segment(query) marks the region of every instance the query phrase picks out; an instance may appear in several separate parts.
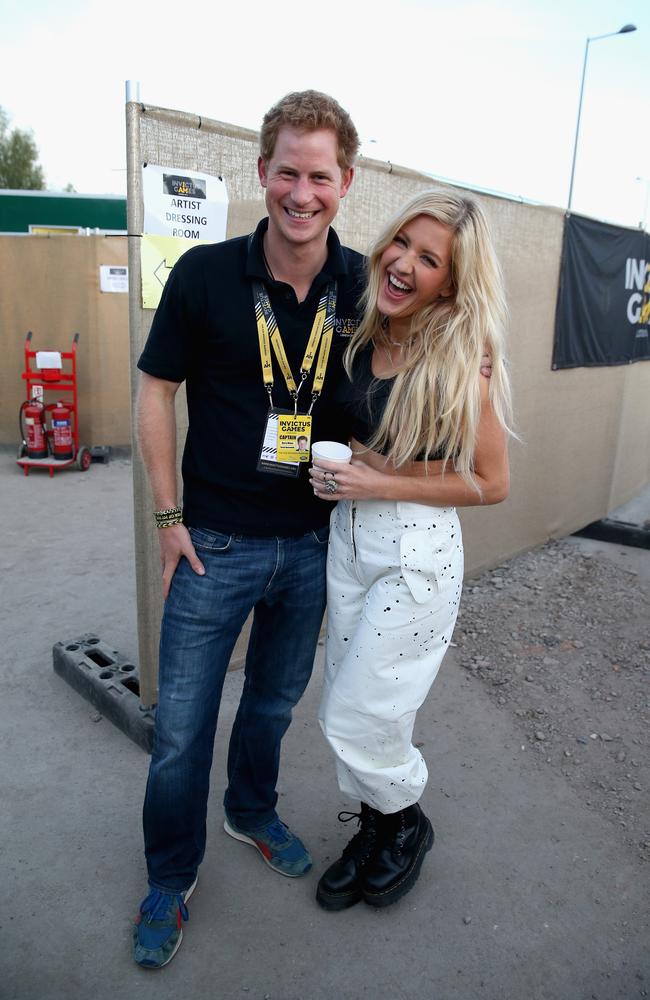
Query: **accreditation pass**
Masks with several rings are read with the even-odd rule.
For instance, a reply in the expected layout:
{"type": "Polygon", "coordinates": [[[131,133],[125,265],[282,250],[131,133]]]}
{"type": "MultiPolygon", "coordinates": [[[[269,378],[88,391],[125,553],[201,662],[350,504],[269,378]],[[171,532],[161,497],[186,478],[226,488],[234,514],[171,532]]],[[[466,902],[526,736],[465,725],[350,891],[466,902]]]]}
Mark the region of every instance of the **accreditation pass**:
{"type": "Polygon", "coordinates": [[[310,461],[311,416],[273,407],[268,411],[263,440],[257,467],[258,471],[280,475],[296,477],[299,473],[300,464],[310,461]]]}

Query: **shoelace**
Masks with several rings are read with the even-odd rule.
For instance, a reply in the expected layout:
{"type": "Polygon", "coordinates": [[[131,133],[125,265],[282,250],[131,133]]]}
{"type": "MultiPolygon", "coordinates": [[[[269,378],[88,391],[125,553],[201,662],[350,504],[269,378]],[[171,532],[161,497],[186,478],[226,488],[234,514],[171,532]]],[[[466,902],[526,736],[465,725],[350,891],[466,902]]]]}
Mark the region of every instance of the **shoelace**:
{"type": "Polygon", "coordinates": [[[346,858],[352,856],[360,861],[367,860],[373,849],[376,837],[376,829],[374,818],[371,813],[366,813],[365,820],[362,813],[342,811],[338,815],[338,820],[344,824],[356,818],[358,823],[359,829],[345,848],[342,855],[346,858]]]}
{"type": "Polygon", "coordinates": [[[340,822],[346,823],[350,821],[355,818],[358,820],[358,825],[361,825],[362,815],[361,811],[358,813],[346,811],[339,812],[337,817],[340,822]]]}
{"type": "Polygon", "coordinates": [[[278,841],[286,840],[288,836],[288,831],[286,827],[279,818],[272,822],[269,826],[265,828],[264,833],[278,841]]]}
{"type": "Polygon", "coordinates": [[[407,835],[404,823],[403,813],[401,816],[401,824],[395,838],[394,854],[397,856],[401,855],[402,851],[403,851],[407,835]]]}
{"type": "Polygon", "coordinates": [[[149,923],[155,920],[162,920],[166,917],[171,903],[176,902],[179,908],[182,919],[186,921],[189,920],[189,913],[184,901],[181,893],[172,894],[163,892],[159,890],[152,890],[140,907],[141,914],[145,917],[149,923]]]}

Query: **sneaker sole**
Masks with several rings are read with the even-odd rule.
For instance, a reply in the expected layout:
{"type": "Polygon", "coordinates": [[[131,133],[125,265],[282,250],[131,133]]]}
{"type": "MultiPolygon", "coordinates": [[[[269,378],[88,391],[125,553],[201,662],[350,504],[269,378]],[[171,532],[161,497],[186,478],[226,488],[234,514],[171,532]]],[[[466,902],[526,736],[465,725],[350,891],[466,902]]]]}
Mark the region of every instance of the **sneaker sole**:
{"type": "Polygon", "coordinates": [[[363,890],[363,898],[365,902],[374,907],[384,907],[396,902],[408,893],[418,879],[425,855],[432,847],[434,842],[434,832],[430,822],[426,816],[426,831],[411,867],[404,875],[401,880],[390,888],[380,893],[370,893],[363,890]]]}
{"type": "Polygon", "coordinates": [[[231,837],[236,840],[254,847],[267,865],[274,871],[286,877],[293,878],[303,877],[312,867],[311,861],[308,867],[302,872],[294,873],[288,872],[276,866],[271,859],[267,858],[260,846],[253,838],[245,834],[239,832],[232,828],[226,818],[224,821],[224,831],[231,837]]]}
{"type": "Polygon", "coordinates": [[[179,949],[183,939],[183,931],[181,927],[179,936],[173,951],[167,959],[160,965],[149,965],[138,963],[139,967],[147,970],[148,971],[156,971],[163,968],[172,961],[179,949]]]}
{"type": "MultiPolygon", "coordinates": [[[[159,965],[149,965],[136,962],[139,967],[148,971],[155,971],[163,968],[172,961],[179,949],[183,939],[183,930],[181,926],[178,939],[173,951],[165,961],[159,965]]],[[[194,892],[198,881],[198,874],[191,886],[185,891],[184,902],[186,903],[194,892]]]]}
{"type": "Polygon", "coordinates": [[[184,898],[184,902],[187,903],[194,891],[197,885],[198,881],[198,874],[194,881],[191,885],[185,892],[184,898]]]}

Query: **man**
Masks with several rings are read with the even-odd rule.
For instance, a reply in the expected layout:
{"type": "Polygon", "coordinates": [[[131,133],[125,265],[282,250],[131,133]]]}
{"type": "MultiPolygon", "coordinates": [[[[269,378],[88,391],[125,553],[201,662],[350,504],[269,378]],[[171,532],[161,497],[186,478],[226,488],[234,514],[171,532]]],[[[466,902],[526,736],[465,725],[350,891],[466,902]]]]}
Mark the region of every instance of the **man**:
{"type": "Polygon", "coordinates": [[[313,91],[288,95],[264,116],[258,169],[268,212],[253,236],[190,249],[169,276],[139,367],[143,373],[138,403],[138,438],[153,492],[160,544],[165,605],[161,633],[158,707],[154,743],[144,807],[144,836],[150,889],[134,926],[134,958],[143,967],[158,968],[170,961],[182,941],[182,925],[205,847],[209,775],[223,680],[235,641],[250,611],[255,611],[246,660],[244,689],[230,739],[224,828],[231,837],[256,847],[269,866],[290,878],[306,874],[312,863],[305,846],[278,818],[276,785],[281,741],[310,676],[325,603],[325,563],[330,507],[313,496],[305,462],[286,460],[279,446],[283,426],[294,447],[298,438],[346,440],[332,403],[346,341],[356,324],[363,258],[340,244],[330,225],[352,181],[359,140],[349,116],[333,99],[313,91]],[[183,509],[177,506],[175,396],[181,381],[186,380],[189,425],[183,460],[183,509]]]}

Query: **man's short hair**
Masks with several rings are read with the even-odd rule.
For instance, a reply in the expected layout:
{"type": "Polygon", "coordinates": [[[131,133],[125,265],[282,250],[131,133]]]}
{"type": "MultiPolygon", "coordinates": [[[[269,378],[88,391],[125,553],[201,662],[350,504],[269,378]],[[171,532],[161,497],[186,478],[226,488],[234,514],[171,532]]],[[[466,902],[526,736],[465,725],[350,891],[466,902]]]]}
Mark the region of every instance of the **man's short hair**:
{"type": "Polygon", "coordinates": [[[262,158],[267,161],[271,159],[280,129],[286,126],[305,131],[314,131],[320,129],[329,129],[335,133],[337,140],[337,157],[339,165],[344,171],[353,166],[360,144],[358,133],[349,115],[332,97],[314,90],[289,93],[273,106],[264,117],[260,134],[260,153],[262,158]]]}

